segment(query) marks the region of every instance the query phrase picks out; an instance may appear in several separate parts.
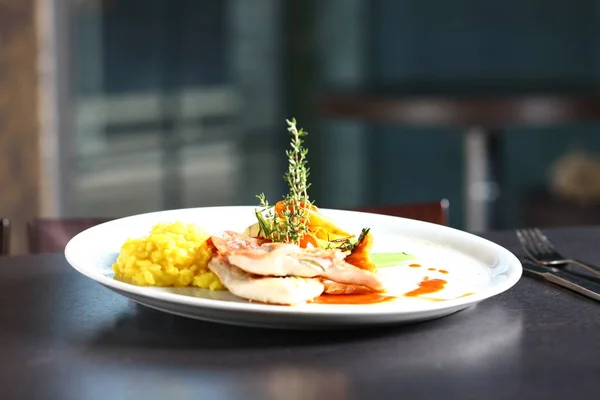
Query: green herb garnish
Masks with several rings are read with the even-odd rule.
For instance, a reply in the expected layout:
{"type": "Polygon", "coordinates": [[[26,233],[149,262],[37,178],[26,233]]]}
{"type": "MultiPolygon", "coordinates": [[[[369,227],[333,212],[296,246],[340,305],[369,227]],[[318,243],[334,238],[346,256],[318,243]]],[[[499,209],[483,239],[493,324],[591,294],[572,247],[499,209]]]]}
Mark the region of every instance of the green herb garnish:
{"type": "Polygon", "coordinates": [[[268,202],[265,195],[261,194],[257,196],[262,207],[255,212],[259,227],[259,234],[275,242],[281,242],[299,244],[301,239],[308,233],[306,210],[313,204],[309,201],[308,190],[310,186],[308,182],[309,170],[306,164],[307,149],[303,147],[303,137],[307,135],[305,131],[297,128],[295,119],[286,120],[291,137],[291,149],[286,151],[288,159],[288,169],[284,175],[284,180],[288,183],[289,191],[281,203],[282,209],[275,212],[268,202]]]}

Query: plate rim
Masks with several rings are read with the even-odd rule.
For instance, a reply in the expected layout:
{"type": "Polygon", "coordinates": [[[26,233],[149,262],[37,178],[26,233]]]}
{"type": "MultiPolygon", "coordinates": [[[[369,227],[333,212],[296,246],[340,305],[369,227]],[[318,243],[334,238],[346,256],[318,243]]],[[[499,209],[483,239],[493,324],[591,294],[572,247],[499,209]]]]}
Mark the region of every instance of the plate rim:
{"type": "Polygon", "coordinates": [[[469,232],[448,226],[414,219],[352,210],[325,208],[319,208],[325,212],[339,212],[364,215],[428,225],[444,231],[452,231],[456,234],[465,236],[493,248],[496,253],[503,254],[508,267],[505,272],[507,279],[493,288],[465,297],[432,303],[431,307],[420,308],[413,310],[399,309],[395,307],[343,304],[343,309],[336,305],[320,304],[292,306],[286,306],[258,303],[247,301],[238,302],[187,296],[181,294],[158,291],[156,287],[139,286],[113,279],[103,274],[97,275],[92,273],[93,268],[84,268],[74,257],[74,249],[81,237],[98,228],[119,221],[172,213],[191,212],[202,210],[229,209],[254,210],[257,205],[236,205],[232,206],[216,206],[183,208],[149,212],[125,216],[90,227],[79,233],[69,240],[63,253],[69,265],[80,274],[120,294],[129,292],[143,298],[148,297],[165,302],[215,310],[223,312],[246,312],[255,314],[285,315],[296,314],[321,316],[336,314],[352,316],[359,316],[368,315],[374,317],[381,317],[399,314],[408,316],[434,310],[442,311],[446,309],[477,304],[482,301],[492,298],[513,288],[523,275],[522,265],[517,256],[504,247],[490,240],[469,232]]]}

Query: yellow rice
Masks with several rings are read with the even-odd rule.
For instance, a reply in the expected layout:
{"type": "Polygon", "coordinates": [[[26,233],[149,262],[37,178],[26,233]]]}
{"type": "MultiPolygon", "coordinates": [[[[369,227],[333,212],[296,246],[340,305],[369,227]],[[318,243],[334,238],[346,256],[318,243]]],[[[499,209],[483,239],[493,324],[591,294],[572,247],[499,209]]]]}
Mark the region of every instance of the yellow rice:
{"type": "Polygon", "coordinates": [[[177,222],[166,224],[162,223],[154,226],[147,237],[128,239],[123,245],[119,255],[113,267],[116,279],[143,286],[174,286],[178,287],[193,286],[213,290],[223,290],[224,287],[215,274],[209,270],[207,266],[212,256],[212,252],[207,241],[211,236],[195,225],[177,222]]]}

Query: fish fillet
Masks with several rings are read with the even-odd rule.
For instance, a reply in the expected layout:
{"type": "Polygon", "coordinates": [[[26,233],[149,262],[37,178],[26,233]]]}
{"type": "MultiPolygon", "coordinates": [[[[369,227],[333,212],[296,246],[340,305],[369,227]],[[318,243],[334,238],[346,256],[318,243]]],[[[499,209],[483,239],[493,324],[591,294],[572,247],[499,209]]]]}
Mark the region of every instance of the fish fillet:
{"type": "Polygon", "coordinates": [[[224,254],[233,250],[240,249],[260,248],[262,244],[266,243],[265,239],[246,236],[236,232],[228,231],[223,231],[217,235],[213,235],[211,238],[214,245],[219,252],[219,253],[224,254]]]}
{"type": "Polygon", "coordinates": [[[295,245],[288,244],[268,243],[260,246],[255,246],[248,248],[237,248],[227,252],[224,255],[229,263],[249,273],[266,276],[295,276],[309,278],[320,277],[343,284],[351,285],[364,286],[376,291],[382,291],[386,289],[380,278],[372,272],[358,268],[342,260],[345,254],[336,250],[314,249],[303,249],[295,245]]]}
{"type": "Polygon", "coordinates": [[[285,305],[295,305],[304,303],[317,297],[323,293],[324,285],[319,279],[292,277],[256,277],[228,263],[222,255],[218,255],[213,257],[208,266],[210,270],[214,272],[226,288],[233,294],[244,299],[265,303],[285,305]]]}
{"type": "Polygon", "coordinates": [[[295,245],[281,244],[266,244],[260,247],[234,250],[224,254],[230,263],[252,274],[275,276],[294,276],[311,278],[321,275],[326,269],[317,262],[306,262],[294,256],[299,254],[302,249],[295,245]]]}

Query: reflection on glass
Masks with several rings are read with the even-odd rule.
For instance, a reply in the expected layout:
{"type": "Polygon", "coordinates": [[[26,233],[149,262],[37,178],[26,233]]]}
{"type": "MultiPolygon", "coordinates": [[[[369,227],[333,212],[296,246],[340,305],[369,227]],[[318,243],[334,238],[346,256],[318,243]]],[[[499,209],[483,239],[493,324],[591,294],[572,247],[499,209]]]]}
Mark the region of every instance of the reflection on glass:
{"type": "Polygon", "coordinates": [[[273,176],[280,177],[280,172],[263,166],[270,161],[264,157],[255,157],[253,148],[245,145],[250,135],[262,144],[260,151],[272,153],[274,140],[270,140],[282,120],[278,115],[280,77],[277,72],[280,62],[276,48],[280,27],[278,1],[205,0],[201,1],[133,0],[126,2],[92,0],[77,5],[73,14],[75,31],[72,50],[75,68],[74,83],[75,92],[76,170],[64,171],[63,179],[73,183],[71,216],[119,216],[165,209],[212,205],[240,204],[246,193],[262,192],[273,176]]]}

